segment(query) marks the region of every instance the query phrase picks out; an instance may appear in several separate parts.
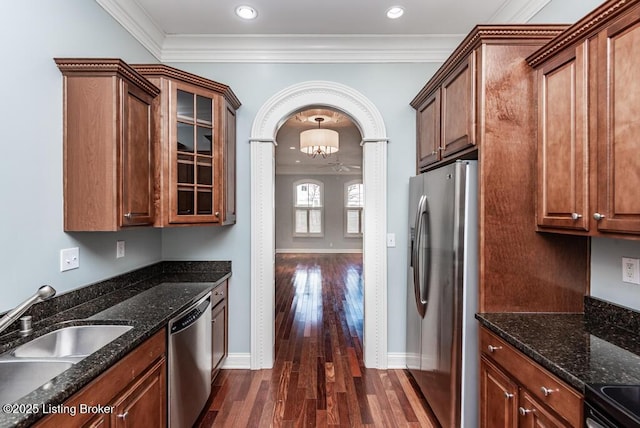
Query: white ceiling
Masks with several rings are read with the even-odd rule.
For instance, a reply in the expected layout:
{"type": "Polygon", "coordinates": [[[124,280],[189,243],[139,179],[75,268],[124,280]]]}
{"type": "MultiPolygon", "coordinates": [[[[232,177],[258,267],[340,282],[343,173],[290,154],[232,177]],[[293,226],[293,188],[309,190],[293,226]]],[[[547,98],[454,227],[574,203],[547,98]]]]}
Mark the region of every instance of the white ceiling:
{"type": "Polygon", "coordinates": [[[442,62],[469,31],[477,24],[502,23],[525,23],[551,0],[325,0],[321,1],[297,0],[95,0],[162,62],[399,62],[442,62]],[[258,17],[251,21],[243,21],[234,15],[234,9],[241,4],[247,4],[258,10],[258,17]],[[405,15],[395,21],[387,19],[384,12],[394,4],[405,7],[405,15]]]}

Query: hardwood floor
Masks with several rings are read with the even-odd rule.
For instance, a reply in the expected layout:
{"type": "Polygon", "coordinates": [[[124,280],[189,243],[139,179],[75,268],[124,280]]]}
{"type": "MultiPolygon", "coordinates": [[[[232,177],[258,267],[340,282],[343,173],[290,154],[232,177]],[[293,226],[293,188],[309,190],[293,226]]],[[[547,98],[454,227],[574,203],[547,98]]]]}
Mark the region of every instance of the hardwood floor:
{"type": "Polygon", "coordinates": [[[277,254],[276,259],[276,361],[273,369],[256,371],[244,370],[222,370],[213,387],[215,396],[200,423],[200,427],[321,427],[330,426],[353,427],[434,427],[422,397],[417,391],[415,384],[405,370],[387,370],[365,369],[362,357],[363,312],[362,265],[362,254],[277,254]]]}

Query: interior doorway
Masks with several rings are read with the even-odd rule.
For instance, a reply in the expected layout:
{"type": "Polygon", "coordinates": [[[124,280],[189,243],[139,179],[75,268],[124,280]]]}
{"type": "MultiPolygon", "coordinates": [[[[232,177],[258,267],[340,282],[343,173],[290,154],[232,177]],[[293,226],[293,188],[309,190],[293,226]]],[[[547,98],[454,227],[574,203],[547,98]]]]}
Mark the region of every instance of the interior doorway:
{"type": "Polygon", "coordinates": [[[363,158],[362,176],[364,184],[363,248],[364,304],[363,354],[365,367],[387,369],[387,313],[386,194],[387,140],[385,126],[379,111],[365,96],[351,88],[334,82],[312,81],[294,85],[274,95],[261,107],[253,123],[251,135],[251,295],[251,369],[273,368],[275,338],[274,327],[275,289],[274,285],[275,231],[274,195],[275,183],[274,147],[277,143],[276,135],[283,122],[297,112],[308,106],[319,106],[343,112],[352,118],[362,136],[363,158]]]}

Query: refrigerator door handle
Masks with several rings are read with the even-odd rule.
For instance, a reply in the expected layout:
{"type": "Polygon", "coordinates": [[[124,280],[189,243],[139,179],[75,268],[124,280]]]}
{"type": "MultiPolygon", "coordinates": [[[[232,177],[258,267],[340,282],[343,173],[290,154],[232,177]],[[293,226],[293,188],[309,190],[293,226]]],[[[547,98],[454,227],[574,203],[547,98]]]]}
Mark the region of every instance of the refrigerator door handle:
{"type": "Polygon", "coordinates": [[[412,253],[413,275],[413,281],[415,298],[417,309],[421,317],[424,317],[426,309],[426,301],[423,299],[422,292],[423,287],[421,283],[423,278],[422,247],[423,228],[424,224],[423,219],[426,209],[426,195],[422,195],[419,200],[416,218],[415,231],[415,239],[412,253]]]}
{"type": "Polygon", "coordinates": [[[420,297],[420,302],[424,307],[424,311],[426,314],[426,306],[428,302],[431,268],[431,239],[429,215],[429,206],[427,197],[425,194],[421,214],[421,239],[425,237],[427,245],[423,248],[421,247],[421,251],[424,251],[424,257],[421,257],[421,260],[424,260],[424,266],[423,279],[420,297]],[[424,288],[424,294],[422,291],[424,288]]]}

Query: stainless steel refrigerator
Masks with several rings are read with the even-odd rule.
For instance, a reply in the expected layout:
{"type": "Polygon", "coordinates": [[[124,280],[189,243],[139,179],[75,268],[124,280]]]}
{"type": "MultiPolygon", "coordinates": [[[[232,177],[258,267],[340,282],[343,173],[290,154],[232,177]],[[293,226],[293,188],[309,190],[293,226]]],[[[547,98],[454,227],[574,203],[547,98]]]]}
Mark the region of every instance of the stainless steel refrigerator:
{"type": "Polygon", "coordinates": [[[443,428],[475,428],[478,424],[478,341],[477,323],[473,316],[477,310],[478,292],[478,232],[477,161],[459,161],[410,178],[408,283],[407,294],[407,332],[406,343],[407,367],[415,379],[434,414],[443,428]]]}

